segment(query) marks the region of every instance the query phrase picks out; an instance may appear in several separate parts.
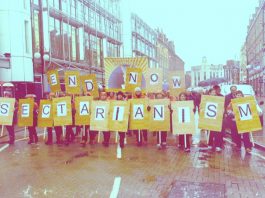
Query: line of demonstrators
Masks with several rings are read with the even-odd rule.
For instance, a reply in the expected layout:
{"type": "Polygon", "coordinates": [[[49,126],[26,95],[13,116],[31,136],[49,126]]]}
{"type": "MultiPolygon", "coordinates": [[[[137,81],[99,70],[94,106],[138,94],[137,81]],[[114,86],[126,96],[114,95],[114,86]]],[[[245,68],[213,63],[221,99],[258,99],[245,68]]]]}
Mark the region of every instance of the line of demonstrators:
{"type": "MultiPolygon", "coordinates": [[[[223,138],[225,134],[225,131],[228,126],[231,130],[232,141],[236,144],[236,149],[241,150],[241,139],[243,141],[246,152],[251,152],[252,145],[249,133],[239,134],[237,128],[235,121],[235,115],[232,108],[231,101],[234,98],[244,97],[243,93],[235,86],[231,86],[230,89],[231,93],[225,96],[220,93],[221,89],[217,84],[209,90],[207,94],[213,96],[221,96],[225,97],[224,111],[224,115],[221,134],[220,132],[210,131],[208,145],[209,149],[212,149],[218,152],[221,152],[224,144],[223,138]]],[[[194,113],[200,110],[200,106],[201,94],[196,92],[181,92],[178,97],[170,96],[168,92],[164,92],[153,94],[154,93],[143,94],[141,88],[137,87],[133,95],[121,92],[116,93],[112,92],[106,92],[101,89],[99,96],[99,100],[103,101],[112,100],[127,100],[133,98],[163,99],[168,98],[172,101],[180,101],[193,100],[194,104],[194,113]]],[[[64,141],[63,139],[63,130],[62,126],[47,127],[47,131],[48,137],[45,143],[47,145],[51,145],[54,143],[53,138],[53,128],[55,132],[56,144],[63,144],[68,145],[74,141],[75,137],[81,133],[82,126],[75,126],[75,111],[72,99],[72,113],[73,125],[66,125],[66,132],[64,141]]],[[[148,134],[147,130],[135,130],[133,131],[128,131],[127,133],[119,132],[119,143],[121,148],[124,148],[124,144],[125,136],[131,137],[134,134],[136,138],[137,147],[147,143],[148,139],[148,134]]],[[[28,127],[29,135],[29,139],[28,144],[37,143],[38,141],[37,130],[36,132],[38,113],[38,105],[35,101],[34,107],[33,120],[33,126],[28,127]]],[[[90,126],[86,124],[84,132],[82,135],[81,145],[84,146],[88,143],[92,145],[95,144],[98,131],[90,130],[90,126]]],[[[192,135],[178,135],[178,147],[185,150],[186,152],[190,152],[191,142],[192,135]]],[[[9,144],[13,146],[15,139],[14,128],[16,124],[18,110],[18,106],[16,101],[13,122],[12,126],[5,126],[9,134],[9,144]]],[[[159,133],[157,132],[152,134],[157,136],[157,146],[160,150],[166,148],[167,144],[167,131],[163,131],[159,133]]],[[[105,147],[109,147],[111,132],[104,130],[103,135],[104,138],[102,143],[105,147]]],[[[51,100],[53,98],[66,96],[62,92],[58,95],[51,93],[46,97],[51,100]]],[[[12,96],[6,93],[5,97],[10,97],[12,96]]],[[[146,110],[150,111],[150,106],[148,106],[146,110]]],[[[33,94],[27,97],[34,97],[33,94]]],[[[172,109],[169,107],[172,115],[172,109]]]]}

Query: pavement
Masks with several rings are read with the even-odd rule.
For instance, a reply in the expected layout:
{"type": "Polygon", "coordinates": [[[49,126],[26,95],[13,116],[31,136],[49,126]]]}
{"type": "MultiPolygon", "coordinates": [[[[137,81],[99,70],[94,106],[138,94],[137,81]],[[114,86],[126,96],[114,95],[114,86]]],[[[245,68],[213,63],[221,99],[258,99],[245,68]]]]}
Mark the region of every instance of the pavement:
{"type": "Polygon", "coordinates": [[[122,151],[122,158],[117,160],[117,146],[112,133],[111,144],[107,149],[100,144],[90,145],[81,148],[79,136],[70,146],[59,145],[46,146],[42,139],[42,133],[39,134],[41,142],[33,145],[28,145],[23,132],[18,133],[16,142],[14,146],[9,146],[3,142],[8,138],[1,138],[0,151],[0,175],[1,179],[0,186],[0,194],[1,198],[32,197],[79,197],[124,197],[128,198],[133,197],[242,197],[265,197],[265,153],[254,148],[251,154],[246,154],[243,148],[240,152],[235,150],[227,138],[223,152],[217,153],[203,146],[206,142],[206,137],[204,133],[199,133],[193,136],[193,145],[190,153],[186,153],[178,148],[175,136],[169,135],[167,149],[158,150],[156,146],[156,137],[149,133],[148,145],[140,147],[135,146],[135,137],[127,137],[127,144],[122,151]]]}

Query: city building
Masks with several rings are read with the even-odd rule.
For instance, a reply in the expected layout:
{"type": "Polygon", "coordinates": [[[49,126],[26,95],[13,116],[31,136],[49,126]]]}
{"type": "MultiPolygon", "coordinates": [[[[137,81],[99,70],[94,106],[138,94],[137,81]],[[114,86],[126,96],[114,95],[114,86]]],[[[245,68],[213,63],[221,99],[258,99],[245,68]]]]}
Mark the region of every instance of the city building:
{"type": "Polygon", "coordinates": [[[247,59],[246,48],[246,44],[244,44],[241,49],[240,52],[240,70],[239,79],[239,83],[247,83],[247,59]]]}
{"type": "Polygon", "coordinates": [[[213,64],[208,64],[207,59],[208,58],[204,57],[203,56],[201,65],[191,67],[191,86],[194,87],[198,86],[199,82],[209,80],[209,79],[222,78],[224,77],[224,69],[222,64],[215,65],[213,64]]]}
{"type": "Polygon", "coordinates": [[[240,61],[231,60],[227,60],[226,65],[224,65],[224,75],[225,79],[229,82],[227,83],[234,84],[239,84],[240,78],[240,61]]]}
{"type": "Polygon", "coordinates": [[[264,0],[260,0],[259,6],[255,8],[255,12],[252,16],[249,21],[249,24],[247,28],[247,34],[245,43],[246,47],[247,65],[247,83],[248,83],[253,86],[253,88],[256,92],[258,94],[263,95],[264,93],[265,85],[265,81],[263,81],[263,77],[265,73],[265,59],[264,61],[265,56],[264,51],[265,44],[264,31],[265,33],[264,24],[264,20],[265,2],[264,0]]]}
{"type": "Polygon", "coordinates": [[[191,71],[187,71],[185,74],[185,82],[186,88],[192,87],[191,86],[191,71]]]}
{"type": "MultiPolygon", "coordinates": [[[[29,92],[35,93],[39,97],[43,96],[43,93],[49,91],[45,74],[47,69],[56,67],[61,71],[68,69],[79,69],[81,74],[92,73],[96,73],[98,82],[103,82],[104,76],[104,57],[110,56],[115,57],[120,57],[121,53],[122,40],[121,36],[122,26],[122,22],[120,19],[120,2],[116,0],[50,0],[46,1],[40,0],[23,1],[19,0],[14,0],[1,5],[0,12],[4,13],[0,16],[0,40],[6,44],[0,46],[0,53],[8,56],[0,58],[10,63],[10,68],[1,68],[0,73],[0,81],[5,81],[18,82],[17,86],[20,91],[20,98],[29,92]]],[[[63,72],[59,72],[59,74],[63,85],[63,72]]]]}
{"type": "Polygon", "coordinates": [[[176,54],[175,50],[175,46],[173,41],[170,41],[164,33],[158,29],[156,31],[158,36],[157,39],[157,55],[158,67],[162,68],[163,70],[163,75],[164,79],[167,79],[168,75],[171,71],[182,71],[184,74],[184,61],[176,54]]]}
{"type": "Polygon", "coordinates": [[[140,18],[137,14],[129,12],[130,8],[129,4],[127,4],[127,2],[122,1],[122,5],[124,10],[127,10],[127,12],[122,13],[123,29],[123,57],[134,57],[145,56],[149,59],[148,60],[149,67],[153,68],[157,67],[157,58],[156,47],[157,35],[155,31],[145,22],[140,18]]]}

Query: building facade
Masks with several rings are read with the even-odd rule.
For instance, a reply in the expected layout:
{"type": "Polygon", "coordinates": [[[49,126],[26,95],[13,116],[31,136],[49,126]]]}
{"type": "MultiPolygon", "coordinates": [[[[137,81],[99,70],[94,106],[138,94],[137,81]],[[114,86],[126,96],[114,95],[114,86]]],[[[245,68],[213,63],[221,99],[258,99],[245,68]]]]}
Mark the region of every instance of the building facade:
{"type": "Polygon", "coordinates": [[[265,73],[265,60],[264,62],[265,56],[264,51],[265,43],[264,18],[265,4],[264,0],[260,0],[259,6],[255,8],[255,12],[252,16],[249,21],[249,24],[247,28],[247,34],[245,43],[246,47],[247,65],[247,83],[248,83],[253,86],[253,88],[256,92],[256,93],[260,95],[264,95],[265,83],[263,79],[263,77],[265,73]]]}
{"type": "Polygon", "coordinates": [[[163,78],[166,79],[167,79],[170,72],[173,71],[180,71],[184,73],[184,61],[176,54],[175,50],[175,46],[173,41],[170,41],[164,33],[158,29],[156,31],[158,36],[157,39],[157,55],[158,67],[162,68],[163,70],[163,78]]]}
{"type": "Polygon", "coordinates": [[[200,65],[191,67],[191,86],[194,87],[198,86],[199,82],[207,80],[214,78],[223,78],[224,76],[224,69],[222,64],[216,65],[212,64],[208,64],[207,59],[208,58],[204,57],[202,59],[202,64],[200,65]]]}
{"type": "Polygon", "coordinates": [[[226,65],[224,65],[224,78],[229,82],[227,83],[234,84],[239,84],[240,80],[240,61],[231,60],[227,60],[226,65]]]}
{"type": "Polygon", "coordinates": [[[63,75],[62,71],[69,69],[79,69],[81,74],[96,73],[98,82],[103,82],[104,76],[104,57],[110,56],[115,57],[120,57],[121,53],[122,39],[121,35],[122,27],[122,22],[120,19],[120,2],[117,0],[113,1],[105,0],[23,0],[14,0],[10,1],[3,1],[3,6],[1,5],[0,12],[7,13],[12,13],[12,17],[1,15],[0,22],[0,40],[5,40],[6,45],[1,45],[0,49],[0,53],[7,53],[11,54],[10,61],[12,67],[1,69],[0,74],[0,81],[10,81],[14,82],[19,81],[18,85],[21,91],[21,97],[30,90],[39,97],[43,96],[43,93],[49,91],[45,74],[48,69],[54,67],[59,68],[59,74],[63,83],[63,75]],[[17,27],[22,28],[17,31],[17,27]]]}

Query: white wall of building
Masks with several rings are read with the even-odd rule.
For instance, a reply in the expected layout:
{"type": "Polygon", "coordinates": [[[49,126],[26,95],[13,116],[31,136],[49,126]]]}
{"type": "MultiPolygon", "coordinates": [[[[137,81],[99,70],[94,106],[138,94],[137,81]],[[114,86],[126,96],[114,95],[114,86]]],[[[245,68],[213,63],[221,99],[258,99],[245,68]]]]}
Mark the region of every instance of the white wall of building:
{"type": "Polygon", "coordinates": [[[33,74],[32,51],[32,37],[30,9],[30,0],[0,0],[0,54],[9,53],[11,54],[11,69],[5,69],[0,67],[0,81],[22,81],[33,82],[33,74]]]}

